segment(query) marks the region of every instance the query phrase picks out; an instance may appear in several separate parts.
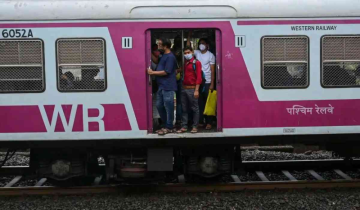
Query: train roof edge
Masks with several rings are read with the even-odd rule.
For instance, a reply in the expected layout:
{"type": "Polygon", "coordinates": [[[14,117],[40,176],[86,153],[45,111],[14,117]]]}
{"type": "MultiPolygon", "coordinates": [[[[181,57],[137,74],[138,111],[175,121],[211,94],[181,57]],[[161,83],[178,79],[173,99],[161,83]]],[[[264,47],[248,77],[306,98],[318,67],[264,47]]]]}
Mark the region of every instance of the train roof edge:
{"type": "Polygon", "coordinates": [[[313,17],[317,18],[326,17],[360,17],[360,0],[304,0],[300,1],[288,0],[224,0],[220,1],[216,0],[201,0],[195,1],[185,0],[181,1],[173,0],[82,0],[78,1],[66,0],[0,0],[0,21],[35,20],[92,20],[121,19],[207,19],[230,18],[309,18],[313,17]]]}

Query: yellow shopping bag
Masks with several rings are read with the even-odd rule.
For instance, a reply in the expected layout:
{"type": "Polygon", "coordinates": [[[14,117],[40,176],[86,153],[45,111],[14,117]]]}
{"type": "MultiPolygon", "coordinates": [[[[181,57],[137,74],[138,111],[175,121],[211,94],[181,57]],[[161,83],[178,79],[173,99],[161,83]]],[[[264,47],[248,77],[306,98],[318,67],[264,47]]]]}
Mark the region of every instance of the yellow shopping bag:
{"type": "Polygon", "coordinates": [[[215,116],[216,114],[217,98],[217,91],[215,90],[211,91],[210,89],[209,92],[207,100],[205,107],[205,109],[203,114],[209,116],[215,116]]]}
{"type": "Polygon", "coordinates": [[[176,74],[176,79],[177,81],[180,80],[181,76],[181,74],[179,73],[176,74]]]}

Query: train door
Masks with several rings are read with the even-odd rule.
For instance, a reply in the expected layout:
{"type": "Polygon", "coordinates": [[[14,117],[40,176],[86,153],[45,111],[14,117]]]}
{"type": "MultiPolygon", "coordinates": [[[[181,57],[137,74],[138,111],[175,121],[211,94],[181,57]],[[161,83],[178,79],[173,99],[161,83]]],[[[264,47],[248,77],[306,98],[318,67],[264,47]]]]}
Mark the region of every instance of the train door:
{"type": "MultiPolygon", "coordinates": [[[[221,110],[222,104],[221,95],[221,77],[220,73],[221,61],[221,35],[220,31],[213,29],[191,29],[192,35],[190,39],[191,46],[194,50],[198,50],[199,40],[206,37],[209,42],[209,51],[216,57],[215,72],[215,88],[218,94],[217,101],[217,116],[212,118],[212,129],[208,130],[205,129],[205,124],[203,127],[199,127],[199,133],[206,132],[213,132],[222,131],[222,117],[221,110]]],[[[156,66],[152,60],[152,53],[156,51],[158,39],[161,38],[168,38],[172,43],[172,51],[177,59],[178,67],[182,68],[184,64],[183,50],[187,43],[188,36],[190,29],[155,29],[146,31],[146,61],[147,67],[155,68],[156,66]]],[[[148,132],[149,134],[153,133],[160,128],[161,120],[156,107],[156,97],[157,87],[156,78],[148,75],[147,77],[148,109],[148,132]]],[[[177,94],[174,99],[174,123],[176,128],[179,130],[180,126],[177,121],[181,120],[181,107],[179,110],[179,94],[177,94]]],[[[177,76],[178,81],[183,79],[183,73],[177,76]]],[[[191,117],[188,118],[191,124],[191,117]]]]}

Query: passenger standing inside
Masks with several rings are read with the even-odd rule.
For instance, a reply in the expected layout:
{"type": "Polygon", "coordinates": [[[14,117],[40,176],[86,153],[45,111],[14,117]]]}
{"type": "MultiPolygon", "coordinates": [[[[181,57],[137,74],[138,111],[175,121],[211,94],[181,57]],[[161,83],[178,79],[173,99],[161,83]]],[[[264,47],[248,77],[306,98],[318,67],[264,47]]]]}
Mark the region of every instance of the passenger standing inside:
{"type": "Polygon", "coordinates": [[[157,65],[159,61],[160,56],[160,52],[158,50],[158,46],[157,44],[153,44],[152,47],[151,52],[152,50],[151,55],[151,69],[156,69],[157,65]]]}
{"type": "Polygon", "coordinates": [[[174,96],[177,89],[176,78],[176,60],[175,56],[171,52],[171,43],[169,39],[165,39],[161,38],[158,42],[159,49],[165,51],[161,58],[155,71],[149,68],[147,71],[149,75],[153,75],[156,76],[158,87],[156,102],[156,106],[160,115],[163,124],[161,129],[156,132],[160,135],[164,135],[173,132],[174,108],[174,96]]]}
{"type": "Polygon", "coordinates": [[[176,121],[175,125],[177,126],[181,126],[182,111],[181,104],[181,93],[182,81],[181,74],[182,68],[179,66],[182,66],[182,40],[180,36],[176,36],[174,39],[174,44],[172,49],[171,50],[172,52],[175,56],[177,62],[176,77],[177,82],[176,101],[176,121]]]}
{"type": "MultiPolygon", "coordinates": [[[[158,64],[161,57],[161,54],[159,50],[158,51],[158,46],[157,44],[153,44],[152,46],[151,59],[151,69],[156,70],[158,64]]],[[[158,86],[155,80],[156,80],[156,78],[155,76],[151,76],[152,84],[152,92],[155,93],[157,92],[158,88],[158,86]]],[[[154,95],[155,97],[155,94],[154,95]]]]}
{"type": "Polygon", "coordinates": [[[193,50],[190,46],[184,47],[184,56],[186,60],[184,67],[184,77],[183,84],[181,92],[182,112],[182,128],[176,132],[181,133],[186,132],[188,128],[189,108],[193,111],[193,123],[191,133],[198,133],[197,127],[199,122],[199,107],[198,103],[199,93],[199,89],[202,81],[201,72],[201,63],[193,57],[193,50]]]}
{"type": "MultiPolygon", "coordinates": [[[[199,125],[200,127],[204,122],[204,118],[205,118],[206,128],[204,129],[209,130],[212,128],[212,124],[213,118],[212,116],[206,116],[204,117],[203,113],[205,108],[206,103],[209,92],[210,91],[214,90],[215,70],[215,56],[208,50],[209,48],[209,41],[205,38],[201,38],[199,41],[198,46],[199,44],[199,50],[195,50],[194,53],[195,57],[201,62],[202,66],[202,71],[204,72],[205,76],[205,85],[204,90],[200,90],[199,105],[200,112],[199,125]]],[[[187,46],[191,46],[190,40],[191,38],[192,33],[190,30],[187,41],[187,46]]]]}
{"type": "Polygon", "coordinates": [[[61,73],[60,80],[60,88],[63,90],[74,88],[74,83],[73,85],[74,79],[74,75],[70,72],[69,71],[62,74],[61,73]]]}

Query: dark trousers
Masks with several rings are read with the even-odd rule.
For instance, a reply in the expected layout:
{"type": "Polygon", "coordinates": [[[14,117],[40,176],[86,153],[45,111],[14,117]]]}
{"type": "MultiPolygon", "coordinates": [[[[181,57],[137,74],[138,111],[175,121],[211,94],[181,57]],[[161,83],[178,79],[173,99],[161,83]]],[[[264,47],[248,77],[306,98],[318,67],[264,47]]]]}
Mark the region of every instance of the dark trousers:
{"type": "Polygon", "coordinates": [[[198,98],[197,100],[194,96],[195,89],[182,89],[181,93],[182,111],[182,128],[187,128],[188,126],[188,122],[190,111],[192,111],[193,120],[193,124],[192,127],[197,128],[199,121],[199,115],[198,98]]]}
{"type": "Polygon", "coordinates": [[[204,89],[204,91],[200,93],[199,102],[199,108],[200,112],[199,123],[202,124],[204,123],[204,118],[205,120],[205,124],[212,124],[214,116],[207,116],[203,114],[204,112],[205,107],[206,103],[209,93],[209,89],[211,84],[205,84],[204,89]]]}
{"type": "Polygon", "coordinates": [[[174,111],[174,99],[175,91],[168,91],[160,89],[157,91],[156,105],[157,108],[162,121],[162,127],[168,128],[169,129],[173,129],[174,111]]]}
{"type": "Polygon", "coordinates": [[[182,81],[181,79],[177,81],[177,88],[178,88],[176,92],[176,122],[181,121],[182,117],[182,110],[181,95],[182,85],[182,81]]]}

